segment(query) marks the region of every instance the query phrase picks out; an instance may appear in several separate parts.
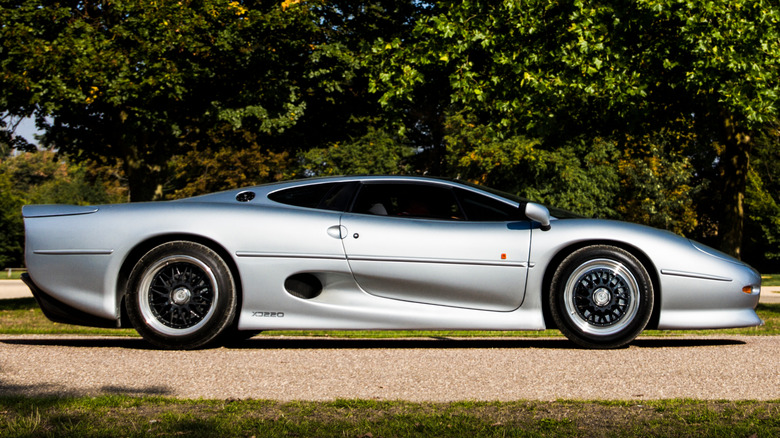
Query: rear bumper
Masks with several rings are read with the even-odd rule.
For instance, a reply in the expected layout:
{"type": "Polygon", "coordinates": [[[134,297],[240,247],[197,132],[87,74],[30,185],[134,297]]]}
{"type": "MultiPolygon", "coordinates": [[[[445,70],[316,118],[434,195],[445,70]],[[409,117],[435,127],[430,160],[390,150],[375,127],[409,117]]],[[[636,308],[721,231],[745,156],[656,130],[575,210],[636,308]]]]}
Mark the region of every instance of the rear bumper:
{"type": "Polygon", "coordinates": [[[37,302],[41,308],[45,316],[53,322],[93,327],[110,328],[117,328],[120,321],[101,318],[95,316],[74,308],[54,298],[40,289],[28,274],[22,274],[21,279],[30,289],[37,302]]]}

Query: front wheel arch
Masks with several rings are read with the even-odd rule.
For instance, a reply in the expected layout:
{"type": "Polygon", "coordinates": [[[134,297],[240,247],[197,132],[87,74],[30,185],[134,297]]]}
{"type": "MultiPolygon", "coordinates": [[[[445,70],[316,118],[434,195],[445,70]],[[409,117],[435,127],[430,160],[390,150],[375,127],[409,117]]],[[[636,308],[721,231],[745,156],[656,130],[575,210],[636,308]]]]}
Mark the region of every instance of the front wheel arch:
{"type": "Polygon", "coordinates": [[[551,282],[554,274],[558,267],[564,259],[574,252],[585,247],[601,245],[613,246],[629,252],[632,256],[636,257],[645,268],[651,279],[654,295],[654,305],[652,314],[645,330],[657,329],[659,320],[662,300],[662,290],[659,275],[655,265],[647,255],[637,247],[619,241],[603,240],[593,240],[580,242],[561,248],[546,267],[543,278],[541,295],[543,319],[547,329],[558,329],[557,325],[552,317],[547,297],[549,296],[551,282]]]}

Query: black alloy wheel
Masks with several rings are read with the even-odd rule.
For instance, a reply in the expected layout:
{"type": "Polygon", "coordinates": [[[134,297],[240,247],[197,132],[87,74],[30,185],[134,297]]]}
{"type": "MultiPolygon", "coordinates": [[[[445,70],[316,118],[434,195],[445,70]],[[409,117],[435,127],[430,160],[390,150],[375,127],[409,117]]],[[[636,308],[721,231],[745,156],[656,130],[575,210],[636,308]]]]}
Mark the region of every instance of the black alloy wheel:
{"type": "Polygon", "coordinates": [[[130,276],[126,302],[128,315],[134,327],[149,342],[159,347],[169,349],[191,349],[204,347],[215,341],[233,321],[236,314],[237,300],[235,284],[230,269],[217,253],[205,246],[194,242],[175,241],[160,245],[152,249],[137,262],[130,276]]]}
{"type": "Polygon", "coordinates": [[[644,266],[630,253],[620,248],[604,245],[596,245],[577,250],[564,259],[553,276],[548,301],[553,318],[559,329],[572,341],[580,346],[588,348],[619,348],[633,341],[646,326],[652,313],[654,301],[652,282],[644,266]]]}

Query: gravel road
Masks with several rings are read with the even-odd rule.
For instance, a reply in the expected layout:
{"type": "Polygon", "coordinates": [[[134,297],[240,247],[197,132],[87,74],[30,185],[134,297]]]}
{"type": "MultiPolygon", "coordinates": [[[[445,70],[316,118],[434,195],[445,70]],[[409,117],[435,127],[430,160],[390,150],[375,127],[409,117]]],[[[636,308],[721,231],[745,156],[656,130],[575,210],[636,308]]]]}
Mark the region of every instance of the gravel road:
{"type": "Polygon", "coordinates": [[[151,350],[141,339],[62,336],[0,336],[0,394],[34,395],[69,394],[73,395],[124,394],[216,399],[332,400],[337,398],[400,399],[411,401],[599,399],[654,399],[675,398],[780,400],[780,337],[710,336],[706,337],[642,338],[625,349],[610,351],[590,351],[575,349],[564,339],[416,339],[370,340],[275,338],[257,337],[231,348],[184,352],[151,350]]]}

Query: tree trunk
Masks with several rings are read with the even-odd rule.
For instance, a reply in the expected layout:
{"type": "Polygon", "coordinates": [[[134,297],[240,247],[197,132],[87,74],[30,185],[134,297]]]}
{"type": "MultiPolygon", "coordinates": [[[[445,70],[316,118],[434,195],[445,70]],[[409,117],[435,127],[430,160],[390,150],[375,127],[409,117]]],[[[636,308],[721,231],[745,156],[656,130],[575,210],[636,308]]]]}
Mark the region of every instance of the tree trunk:
{"type": "Polygon", "coordinates": [[[142,202],[158,200],[162,198],[162,167],[157,165],[151,165],[139,157],[139,152],[137,147],[134,146],[129,148],[129,152],[124,161],[124,168],[128,183],[129,199],[130,202],[142,202]]]}
{"type": "Polygon", "coordinates": [[[732,117],[725,117],[724,122],[724,149],[720,156],[720,164],[722,214],[718,226],[718,232],[721,243],[721,250],[737,258],[741,258],[741,249],[743,233],[744,215],[744,202],[749,165],[749,158],[752,147],[752,140],[750,134],[742,131],[732,117]]]}

